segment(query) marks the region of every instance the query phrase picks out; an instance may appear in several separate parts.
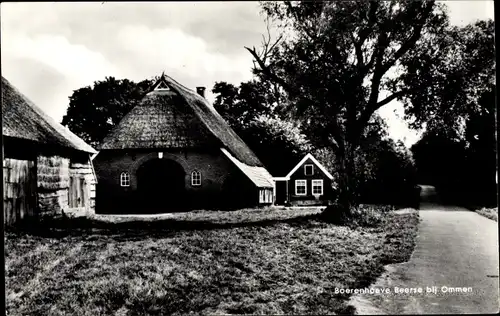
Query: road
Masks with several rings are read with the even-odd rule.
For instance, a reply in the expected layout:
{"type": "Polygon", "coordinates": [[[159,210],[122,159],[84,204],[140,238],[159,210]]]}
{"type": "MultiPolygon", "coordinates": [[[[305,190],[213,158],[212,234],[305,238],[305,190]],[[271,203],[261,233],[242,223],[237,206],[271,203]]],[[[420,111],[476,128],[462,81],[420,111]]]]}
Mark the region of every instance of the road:
{"type": "Polygon", "coordinates": [[[430,314],[499,313],[499,277],[498,228],[497,223],[478,214],[459,207],[439,205],[439,199],[433,187],[422,185],[419,231],[414,252],[408,262],[387,266],[387,272],[373,284],[370,288],[389,288],[392,294],[365,294],[356,296],[351,299],[351,304],[356,307],[357,314],[430,314]],[[421,288],[423,293],[395,294],[395,287],[417,291],[421,288]]]}

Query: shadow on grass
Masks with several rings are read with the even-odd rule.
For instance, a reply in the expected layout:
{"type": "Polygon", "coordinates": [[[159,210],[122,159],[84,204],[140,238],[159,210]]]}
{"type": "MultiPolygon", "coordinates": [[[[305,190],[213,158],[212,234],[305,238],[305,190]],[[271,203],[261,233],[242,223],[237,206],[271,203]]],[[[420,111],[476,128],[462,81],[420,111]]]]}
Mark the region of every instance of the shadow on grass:
{"type": "Polygon", "coordinates": [[[8,232],[32,235],[41,237],[56,238],[74,237],[81,236],[85,237],[98,236],[109,236],[116,240],[121,241],[137,240],[154,237],[159,238],[171,236],[177,232],[186,231],[195,231],[238,228],[247,227],[266,227],[278,224],[286,224],[304,227],[314,226],[314,222],[322,221],[321,213],[317,214],[306,215],[283,219],[268,219],[252,221],[230,222],[225,222],[221,223],[208,221],[193,220],[163,219],[151,221],[131,221],[114,223],[106,222],[84,217],[74,218],[54,218],[37,221],[27,221],[20,223],[17,227],[7,228],[8,232]]]}

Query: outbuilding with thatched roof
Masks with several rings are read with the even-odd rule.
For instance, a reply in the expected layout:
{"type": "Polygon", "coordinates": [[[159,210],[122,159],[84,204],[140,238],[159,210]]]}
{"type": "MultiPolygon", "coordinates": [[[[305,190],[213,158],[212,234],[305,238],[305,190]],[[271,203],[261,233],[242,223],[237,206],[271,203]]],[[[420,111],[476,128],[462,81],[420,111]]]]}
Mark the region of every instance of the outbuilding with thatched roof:
{"type": "Polygon", "coordinates": [[[50,117],[13,86],[2,76],[2,115],[3,173],[3,193],[4,221],[7,225],[14,224],[27,217],[35,217],[41,215],[52,215],[65,213],[92,213],[94,209],[95,187],[96,179],[91,160],[91,155],[97,153],[94,149],[73,133],[50,117]]]}
{"type": "Polygon", "coordinates": [[[163,212],[196,208],[221,207],[239,207],[272,204],[274,192],[272,178],[256,156],[204,97],[204,89],[199,87],[197,92],[187,88],[163,73],[139,104],[126,114],[103,141],[98,154],[93,161],[99,181],[97,207],[97,213],[124,213],[163,212]]]}

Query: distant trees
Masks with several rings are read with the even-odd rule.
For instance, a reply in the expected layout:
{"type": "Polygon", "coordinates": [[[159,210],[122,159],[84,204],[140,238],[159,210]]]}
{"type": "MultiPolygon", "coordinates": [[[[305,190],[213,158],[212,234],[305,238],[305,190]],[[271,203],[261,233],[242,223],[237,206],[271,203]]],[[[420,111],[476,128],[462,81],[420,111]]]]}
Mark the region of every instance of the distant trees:
{"type": "MultiPolygon", "coordinates": [[[[273,176],[281,176],[286,174],[296,162],[308,152],[312,153],[319,159],[325,162],[326,167],[333,173],[337,181],[340,177],[336,155],[332,150],[315,140],[315,130],[304,129],[298,120],[288,115],[291,113],[281,113],[276,110],[280,108],[274,91],[258,80],[243,83],[238,87],[225,82],[217,82],[212,91],[216,96],[214,106],[256,154],[273,176]]],[[[408,194],[404,193],[412,189],[415,184],[414,166],[409,150],[400,142],[396,142],[388,137],[386,123],[376,114],[370,121],[360,138],[360,146],[354,154],[353,193],[360,202],[367,203],[394,204],[404,204],[408,202],[408,194]]]]}
{"type": "Polygon", "coordinates": [[[62,120],[62,125],[66,126],[74,133],[96,148],[99,144],[109,132],[121,119],[126,114],[142,99],[146,90],[152,84],[152,80],[146,80],[136,83],[128,79],[118,80],[113,77],[108,77],[101,81],[96,81],[92,87],[88,86],[75,90],[69,98],[69,106],[62,120]]]}
{"type": "Polygon", "coordinates": [[[276,112],[278,101],[274,92],[267,86],[257,80],[244,82],[238,87],[225,82],[216,82],[212,90],[216,96],[214,107],[225,119],[236,132],[255,153],[266,167],[270,173],[275,176],[287,174],[289,165],[297,162],[305,154],[313,149],[309,141],[294,120],[290,120],[276,112]]]}
{"type": "MultiPolygon", "coordinates": [[[[278,27],[278,38],[273,42],[268,33],[260,49],[246,47],[254,59],[255,80],[236,86],[222,82],[215,85],[213,91],[216,95],[215,107],[267,165],[279,165],[272,158],[278,155],[288,157],[301,156],[309,144],[319,153],[330,156],[339,180],[339,208],[327,208],[325,218],[349,220],[351,206],[358,203],[360,183],[371,181],[381,187],[381,176],[393,174],[387,169],[397,161],[406,166],[411,165],[410,160],[398,144],[383,140],[368,142],[370,129],[380,123],[376,115],[377,110],[396,99],[404,105],[405,116],[411,127],[418,128],[426,125],[430,133],[438,133],[440,138],[461,140],[476,148],[475,131],[482,125],[470,123],[474,116],[474,123],[487,119],[486,108],[479,106],[478,100],[493,84],[495,71],[494,22],[490,20],[477,22],[463,27],[451,26],[446,11],[446,4],[429,1],[305,1],[261,2],[261,8],[266,17],[278,27]],[[469,130],[469,136],[464,136],[466,123],[469,130]]],[[[138,100],[147,81],[136,84],[128,80],[118,81],[108,77],[105,82],[96,82],[94,86],[76,90],[70,99],[70,107],[62,123],[92,144],[99,142],[110,129],[138,100]]],[[[468,150],[468,159],[478,161],[484,149],[468,150]]],[[[395,179],[387,179],[382,183],[393,183],[396,188],[395,179]]],[[[456,145],[450,145],[450,152],[455,149],[456,145]]]]}
{"type": "Polygon", "coordinates": [[[419,177],[422,182],[435,185],[445,201],[451,203],[456,203],[468,206],[494,206],[497,202],[497,188],[495,180],[497,157],[497,153],[495,133],[495,86],[490,86],[488,91],[484,92],[478,100],[476,111],[471,111],[464,122],[462,133],[458,134],[451,130],[443,128],[430,129],[425,132],[421,140],[411,147],[415,160],[419,177]]]}
{"type": "Polygon", "coordinates": [[[355,193],[355,154],[360,146],[361,137],[376,111],[393,100],[398,100],[404,104],[407,117],[415,127],[425,122],[437,126],[443,122],[451,126],[457,117],[461,115],[485,84],[490,81],[494,59],[493,22],[485,21],[463,28],[450,26],[445,6],[434,1],[347,1],[325,2],[296,1],[272,2],[262,2],[263,14],[278,27],[278,37],[275,42],[268,36],[260,49],[246,47],[255,60],[254,73],[263,80],[278,85],[284,92],[289,102],[283,104],[303,123],[302,128],[314,134],[314,141],[321,142],[335,152],[339,176],[340,195],[338,208],[326,209],[327,218],[350,218],[350,206],[356,204],[355,193]],[[388,92],[385,97],[381,90],[388,92]]]}

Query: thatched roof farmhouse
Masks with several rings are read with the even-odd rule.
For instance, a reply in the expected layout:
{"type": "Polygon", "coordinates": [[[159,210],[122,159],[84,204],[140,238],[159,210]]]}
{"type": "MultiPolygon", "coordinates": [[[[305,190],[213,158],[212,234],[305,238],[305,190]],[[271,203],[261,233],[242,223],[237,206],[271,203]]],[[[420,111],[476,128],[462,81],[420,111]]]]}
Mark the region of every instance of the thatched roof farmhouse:
{"type": "Polygon", "coordinates": [[[204,88],[199,87],[197,92],[187,88],[170,77],[162,74],[139,104],[130,111],[104,139],[94,162],[99,181],[98,193],[97,212],[159,212],[177,209],[231,206],[249,206],[263,204],[271,204],[273,200],[273,179],[256,156],[204,97],[204,88]],[[116,201],[124,202],[118,206],[116,201]]]}
{"type": "Polygon", "coordinates": [[[6,79],[2,76],[2,130],[4,157],[3,161],[4,209],[4,223],[13,224],[26,217],[44,214],[55,214],[63,212],[93,212],[96,179],[89,156],[97,152],[77,136],[50,117],[19,91],[6,79]]]}

